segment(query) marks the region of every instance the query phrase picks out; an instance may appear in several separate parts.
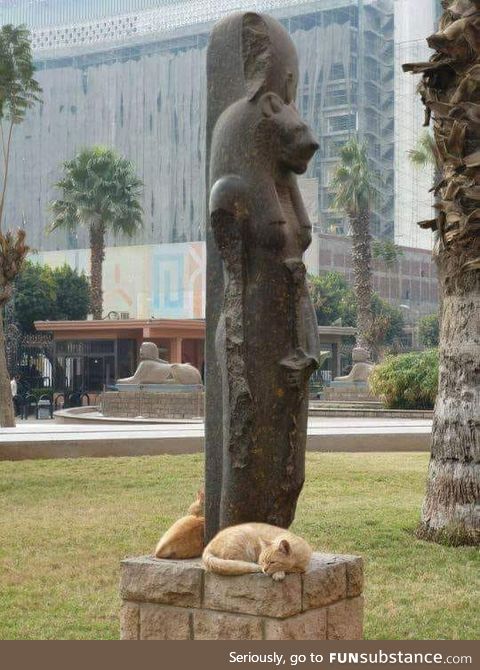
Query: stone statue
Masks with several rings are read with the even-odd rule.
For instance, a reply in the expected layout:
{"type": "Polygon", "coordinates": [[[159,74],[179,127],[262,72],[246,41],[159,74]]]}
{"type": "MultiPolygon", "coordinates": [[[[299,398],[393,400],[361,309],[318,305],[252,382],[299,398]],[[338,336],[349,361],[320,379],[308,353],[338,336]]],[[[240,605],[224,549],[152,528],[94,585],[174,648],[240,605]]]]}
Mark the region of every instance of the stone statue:
{"type": "Polygon", "coordinates": [[[156,344],[152,342],[143,342],[140,348],[139,355],[140,361],[136,371],[132,377],[117,380],[117,384],[136,384],[140,385],[155,384],[194,385],[202,384],[201,376],[198,370],[190,364],[172,364],[160,358],[158,348],[156,344]]]}
{"type": "Polygon", "coordinates": [[[304,478],[309,377],[319,364],[318,326],[306,284],[306,270],[301,257],[311,242],[311,226],[297,185],[296,174],[303,174],[319,146],[307,125],[302,121],[294,104],[298,75],[297,53],[287,32],[271,17],[253,13],[231,15],[216,25],[211,37],[207,64],[209,97],[210,181],[209,262],[207,296],[207,370],[206,485],[207,539],[219,528],[252,520],[288,527],[292,521],[304,478]]]}
{"type": "Polygon", "coordinates": [[[362,382],[367,383],[374,366],[369,360],[369,352],[365,349],[361,347],[355,347],[352,352],[353,367],[348,375],[335,378],[335,382],[355,383],[362,382]]]}

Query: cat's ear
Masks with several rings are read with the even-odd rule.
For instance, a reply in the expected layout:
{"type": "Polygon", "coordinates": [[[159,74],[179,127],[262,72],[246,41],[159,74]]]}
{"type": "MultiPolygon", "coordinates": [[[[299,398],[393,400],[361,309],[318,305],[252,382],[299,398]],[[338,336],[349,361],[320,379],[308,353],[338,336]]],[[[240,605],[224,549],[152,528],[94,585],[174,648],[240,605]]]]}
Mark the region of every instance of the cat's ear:
{"type": "Polygon", "coordinates": [[[204,502],[205,498],[205,494],[203,489],[199,489],[197,493],[197,500],[200,502],[204,502]]]}
{"type": "Polygon", "coordinates": [[[285,539],[284,539],[280,541],[279,546],[279,551],[283,553],[288,556],[290,553],[291,548],[289,542],[285,539]]]}

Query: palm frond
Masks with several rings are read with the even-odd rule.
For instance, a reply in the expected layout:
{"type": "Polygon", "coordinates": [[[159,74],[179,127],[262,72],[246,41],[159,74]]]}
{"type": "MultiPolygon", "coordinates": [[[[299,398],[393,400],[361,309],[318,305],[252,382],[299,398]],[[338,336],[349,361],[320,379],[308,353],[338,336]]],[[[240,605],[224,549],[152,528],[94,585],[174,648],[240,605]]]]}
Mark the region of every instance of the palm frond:
{"type": "Polygon", "coordinates": [[[130,237],[141,227],[143,211],[140,202],[143,190],[143,183],[137,176],[132,162],[120,156],[111,147],[95,146],[81,150],[74,159],[64,162],[64,176],[55,184],[62,193],[62,198],[51,203],[51,209],[54,216],[49,231],[61,228],[71,230],[82,225],[88,227],[100,220],[105,228],[130,237]]]}
{"type": "Polygon", "coordinates": [[[427,131],[422,134],[417,143],[416,147],[408,151],[408,155],[411,163],[418,167],[423,168],[430,166],[437,166],[437,161],[435,143],[433,136],[427,131]]]}
{"type": "Polygon", "coordinates": [[[344,211],[350,215],[354,215],[362,211],[367,211],[378,197],[378,178],[370,168],[368,156],[367,146],[359,142],[357,138],[352,138],[340,149],[340,162],[335,172],[331,183],[331,187],[334,194],[334,208],[344,211]]]}

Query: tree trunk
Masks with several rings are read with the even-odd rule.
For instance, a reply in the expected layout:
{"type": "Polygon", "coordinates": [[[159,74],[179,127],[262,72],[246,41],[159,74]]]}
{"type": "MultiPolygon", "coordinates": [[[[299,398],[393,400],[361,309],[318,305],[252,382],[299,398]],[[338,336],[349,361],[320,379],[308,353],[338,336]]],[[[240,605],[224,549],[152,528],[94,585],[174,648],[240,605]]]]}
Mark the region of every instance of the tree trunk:
{"type": "MultiPolygon", "coordinates": [[[[478,270],[458,275],[460,259],[465,258],[465,251],[453,245],[447,250],[441,251],[438,260],[443,297],[440,342],[440,384],[435,410],[431,456],[426,496],[423,507],[419,535],[428,539],[443,541],[455,544],[478,544],[480,540],[480,423],[479,419],[480,389],[480,274],[478,270]]],[[[471,245],[480,253],[480,242],[477,238],[471,245]]]]}
{"type": "Polygon", "coordinates": [[[443,179],[438,187],[437,220],[421,224],[438,232],[435,247],[441,292],[440,366],[439,391],[435,408],[431,455],[427,487],[418,534],[423,538],[453,544],[480,544],[480,217],[480,162],[478,158],[480,143],[480,82],[477,74],[480,63],[479,35],[480,2],[474,1],[448,5],[441,19],[439,32],[427,38],[429,47],[437,50],[428,63],[404,64],[404,70],[424,74],[419,89],[427,109],[426,126],[433,118],[435,140],[443,179]]]}
{"type": "Polygon", "coordinates": [[[0,427],[15,427],[15,418],[10,384],[10,380],[7,367],[4,331],[3,308],[0,306],[0,427]]]}
{"type": "Polygon", "coordinates": [[[90,226],[91,271],[91,298],[93,318],[96,320],[101,320],[103,316],[103,290],[102,277],[103,263],[105,256],[105,226],[103,222],[99,221],[94,223],[90,226]]]}
{"type": "Polygon", "coordinates": [[[356,345],[365,349],[371,353],[370,333],[372,326],[372,262],[371,239],[369,227],[369,212],[361,212],[356,216],[350,216],[352,243],[352,262],[354,274],[354,289],[357,305],[357,328],[356,345]]]}

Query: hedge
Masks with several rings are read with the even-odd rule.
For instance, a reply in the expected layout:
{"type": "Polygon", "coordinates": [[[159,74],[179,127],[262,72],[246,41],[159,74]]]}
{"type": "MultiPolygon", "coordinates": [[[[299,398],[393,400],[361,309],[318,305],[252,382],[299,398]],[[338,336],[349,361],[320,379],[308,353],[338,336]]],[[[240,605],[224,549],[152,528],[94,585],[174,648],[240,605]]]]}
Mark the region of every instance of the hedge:
{"type": "Polygon", "coordinates": [[[439,366],[437,348],[426,351],[387,356],[382,363],[375,367],[370,377],[370,386],[373,394],[383,400],[387,408],[394,409],[433,409],[438,389],[438,372],[439,366]]]}

